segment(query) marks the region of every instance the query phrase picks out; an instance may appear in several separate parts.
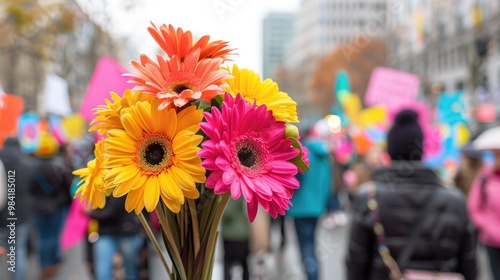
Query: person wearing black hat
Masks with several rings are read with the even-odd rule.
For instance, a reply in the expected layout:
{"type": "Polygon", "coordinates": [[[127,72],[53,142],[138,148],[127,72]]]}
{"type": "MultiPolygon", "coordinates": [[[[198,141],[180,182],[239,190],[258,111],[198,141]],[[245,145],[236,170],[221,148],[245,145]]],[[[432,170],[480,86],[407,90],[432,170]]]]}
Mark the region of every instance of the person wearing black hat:
{"type": "Polygon", "coordinates": [[[395,123],[389,131],[387,137],[387,151],[393,161],[421,161],[423,154],[423,133],[418,121],[418,114],[412,110],[404,110],[395,116],[395,123]]]}
{"type": "Polygon", "coordinates": [[[444,187],[433,170],[424,167],[421,162],[424,150],[422,130],[418,123],[418,114],[411,110],[403,110],[396,115],[394,123],[387,135],[387,151],[391,158],[391,166],[379,169],[374,172],[373,181],[363,185],[353,203],[351,228],[347,259],[347,279],[397,279],[402,273],[412,273],[444,272],[470,280],[476,279],[477,273],[474,237],[471,225],[467,215],[464,196],[457,189],[444,187]]]}

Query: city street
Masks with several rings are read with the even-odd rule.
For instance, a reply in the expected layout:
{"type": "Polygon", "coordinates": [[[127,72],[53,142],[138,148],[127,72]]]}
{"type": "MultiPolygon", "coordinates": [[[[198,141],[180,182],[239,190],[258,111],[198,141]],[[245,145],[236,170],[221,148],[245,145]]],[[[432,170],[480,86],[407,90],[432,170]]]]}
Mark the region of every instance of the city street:
{"type": "MultiPolygon", "coordinates": [[[[279,248],[280,236],[278,228],[273,228],[272,241],[273,239],[273,253],[269,255],[266,261],[266,265],[265,276],[260,278],[252,278],[262,280],[307,280],[304,275],[300,261],[300,257],[292,220],[286,220],[286,235],[287,237],[284,249],[280,252],[279,248]]],[[[319,229],[317,250],[320,263],[320,271],[321,279],[330,280],[345,279],[345,257],[348,232],[348,226],[339,227],[334,229],[326,229],[320,225],[319,229]]],[[[87,273],[82,257],[84,256],[84,248],[81,244],[65,252],[64,258],[65,262],[59,274],[52,280],[91,280],[87,273]]],[[[219,249],[216,254],[216,261],[213,280],[222,280],[223,276],[222,251],[219,249]]],[[[492,280],[487,271],[486,262],[483,249],[479,253],[481,267],[480,268],[482,276],[480,280],[492,280]]],[[[38,270],[36,262],[32,255],[30,259],[29,280],[35,280],[38,270]]],[[[153,273],[151,280],[164,280],[160,275],[153,273]]]]}
{"type": "MultiPolygon", "coordinates": [[[[305,279],[301,265],[299,252],[292,222],[291,220],[286,220],[286,232],[287,238],[284,249],[280,252],[278,246],[280,239],[278,228],[273,228],[272,241],[273,239],[273,253],[268,255],[266,259],[265,274],[260,280],[276,280],[280,279],[300,280],[305,279]]],[[[344,279],[344,270],[345,240],[347,232],[347,227],[342,227],[331,230],[327,230],[320,227],[318,238],[318,256],[321,263],[321,271],[322,279],[344,279]]],[[[58,275],[50,280],[90,280],[83,260],[84,250],[83,243],[65,252],[63,257],[64,263],[61,270],[58,275]]],[[[216,254],[216,263],[214,269],[214,276],[213,280],[223,280],[223,275],[222,252],[219,248],[216,254]]],[[[29,280],[33,280],[37,279],[38,267],[35,256],[30,256],[29,280]]],[[[158,275],[153,273],[151,280],[164,280],[158,275]]]]}
{"type": "Polygon", "coordinates": [[[500,78],[500,0],[413,1],[379,0],[170,1],[108,0],[0,0],[0,205],[0,280],[209,280],[353,280],[408,277],[415,270],[415,278],[454,278],[444,271],[463,275],[464,280],[500,280],[500,206],[500,78]]]}

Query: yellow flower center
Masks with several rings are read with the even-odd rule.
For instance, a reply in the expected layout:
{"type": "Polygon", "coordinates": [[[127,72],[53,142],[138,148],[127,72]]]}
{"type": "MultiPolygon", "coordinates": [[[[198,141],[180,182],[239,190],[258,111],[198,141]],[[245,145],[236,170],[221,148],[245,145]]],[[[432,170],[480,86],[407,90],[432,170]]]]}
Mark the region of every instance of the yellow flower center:
{"type": "Polygon", "coordinates": [[[173,161],[173,156],[172,145],[170,141],[164,134],[158,133],[151,133],[145,135],[142,139],[138,141],[138,147],[137,162],[142,172],[150,176],[154,176],[160,173],[171,166],[173,161]]]}

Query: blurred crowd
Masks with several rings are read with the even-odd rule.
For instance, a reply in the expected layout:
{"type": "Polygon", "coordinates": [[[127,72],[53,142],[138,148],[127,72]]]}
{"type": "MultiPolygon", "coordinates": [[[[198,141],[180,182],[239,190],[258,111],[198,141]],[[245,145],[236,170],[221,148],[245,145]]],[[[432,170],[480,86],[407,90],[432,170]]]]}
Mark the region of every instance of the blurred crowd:
{"type": "MultiPolygon", "coordinates": [[[[423,164],[424,147],[422,130],[418,122],[418,112],[403,109],[396,116],[393,124],[387,134],[385,148],[375,147],[346,165],[336,160],[326,131],[315,126],[301,134],[311,170],[297,175],[301,185],[292,198],[292,205],[284,217],[272,219],[263,211],[252,224],[248,222],[244,200],[230,200],[222,219],[220,233],[224,279],[263,279],[272,268],[266,267],[266,259],[272,251],[272,230],[277,227],[280,234],[278,250],[283,250],[289,233],[296,236],[304,273],[309,280],[320,279],[321,264],[317,256],[317,237],[319,228],[330,229],[349,226],[345,263],[346,279],[403,279],[422,279],[431,273],[441,273],[442,279],[483,279],[478,270],[477,247],[482,246],[486,250],[493,279],[500,279],[500,186],[500,144],[478,149],[472,142],[462,148],[459,166],[451,180],[443,180],[439,173],[423,164]],[[285,227],[285,222],[290,222],[294,227],[285,227]],[[494,160],[485,160],[492,155],[494,160]],[[292,234],[285,229],[293,229],[292,234]]],[[[153,279],[153,274],[162,279],[168,278],[156,253],[136,215],[125,211],[123,198],[108,197],[104,209],[91,210],[75,194],[79,181],[71,171],[84,167],[93,157],[95,138],[90,133],[61,145],[50,135],[43,135],[36,151],[28,154],[22,151],[19,140],[13,137],[7,139],[0,153],[2,180],[0,187],[0,275],[6,275],[9,245],[9,217],[15,216],[16,273],[9,274],[15,280],[27,279],[29,253],[36,255],[39,268],[38,280],[56,277],[61,268],[63,251],[82,242],[87,249],[82,257],[87,263],[87,274],[98,280],[123,279],[153,279]],[[7,177],[10,171],[15,171],[15,208],[9,208],[7,177]]],[[[161,234],[156,215],[147,214],[158,238],[161,234]]]]}

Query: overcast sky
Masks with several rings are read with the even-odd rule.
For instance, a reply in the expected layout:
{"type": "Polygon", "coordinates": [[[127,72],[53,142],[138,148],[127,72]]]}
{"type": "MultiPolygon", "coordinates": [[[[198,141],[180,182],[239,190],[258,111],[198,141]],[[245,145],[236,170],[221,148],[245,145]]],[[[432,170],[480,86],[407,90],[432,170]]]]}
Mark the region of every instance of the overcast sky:
{"type": "MultiPolygon", "coordinates": [[[[238,56],[234,60],[241,67],[249,68],[262,74],[262,20],[270,12],[296,12],[301,0],[185,0],[181,1],[165,0],[135,0],[136,7],[127,12],[123,7],[124,0],[106,0],[107,5],[106,10],[110,11],[110,15],[113,19],[113,29],[122,36],[131,37],[131,41],[138,51],[150,55],[154,55],[153,51],[156,44],[146,29],[152,21],[158,24],[166,23],[192,31],[195,36],[210,35],[213,40],[217,39],[229,41],[231,45],[237,49],[238,56]]],[[[86,1],[81,0],[82,6],[88,5],[86,1]]],[[[138,52],[135,60],[139,58],[138,52]]],[[[128,0],[128,2],[134,2],[134,0],[128,0]]]]}

